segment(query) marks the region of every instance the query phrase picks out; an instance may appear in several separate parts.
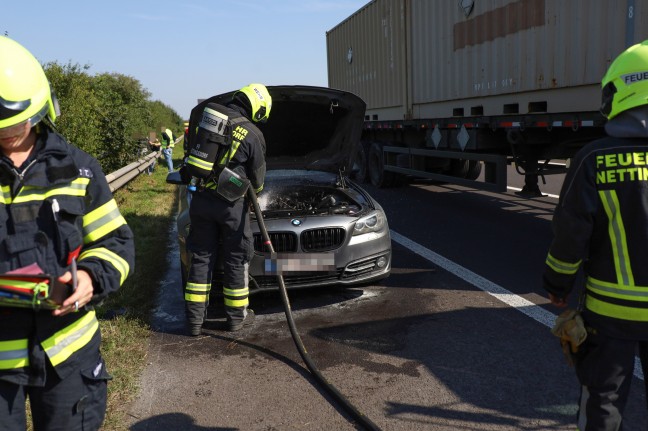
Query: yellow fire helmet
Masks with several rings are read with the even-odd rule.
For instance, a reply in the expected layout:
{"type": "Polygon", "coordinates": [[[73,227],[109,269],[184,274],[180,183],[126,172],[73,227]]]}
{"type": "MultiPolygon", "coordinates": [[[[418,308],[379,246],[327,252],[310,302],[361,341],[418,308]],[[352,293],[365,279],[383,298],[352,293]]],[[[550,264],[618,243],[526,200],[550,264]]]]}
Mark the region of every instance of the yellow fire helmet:
{"type": "Polygon", "coordinates": [[[49,83],[42,67],[36,58],[20,44],[5,36],[0,36],[0,128],[10,127],[29,120],[32,126],[36,124],[46,116],[53,122],[57,115],[57,110],[50,87],[49,83]]]}
{"type": "Polygon", "coordinates": [[[244,94],[250,102],[252,109],[251,115],[254,122],[260,122],[265,123],[269,117],[272,104],[272,99],[267,89],[263,84],[254,83],[242,88],[235,93],[235,95],[240,92],[244,94]]]}
{"type": "Polygon", "coordinates": [[[620,54],[611,64],[601,82],[602,90],[602,98],[601,113],[610,120],[622,112],[641,105],[648,104],[648,40],[641,43],[633,45],[620,54]]]}

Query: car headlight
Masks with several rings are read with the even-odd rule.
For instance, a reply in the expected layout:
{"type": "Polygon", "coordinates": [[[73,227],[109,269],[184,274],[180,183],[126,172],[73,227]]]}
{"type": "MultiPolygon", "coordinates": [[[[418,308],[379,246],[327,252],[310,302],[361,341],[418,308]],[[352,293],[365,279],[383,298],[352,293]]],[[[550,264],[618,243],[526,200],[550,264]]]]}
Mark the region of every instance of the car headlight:
{"type": "Polygon", "coordinates": [[[353,234],[354,236],[368,233],[373,232],[379,232],[384,228],[385,224],[385,217],[383,213],[378,211],[375,211],[370,214],[366,216],[359,219],[355,224],[353,234]]]}

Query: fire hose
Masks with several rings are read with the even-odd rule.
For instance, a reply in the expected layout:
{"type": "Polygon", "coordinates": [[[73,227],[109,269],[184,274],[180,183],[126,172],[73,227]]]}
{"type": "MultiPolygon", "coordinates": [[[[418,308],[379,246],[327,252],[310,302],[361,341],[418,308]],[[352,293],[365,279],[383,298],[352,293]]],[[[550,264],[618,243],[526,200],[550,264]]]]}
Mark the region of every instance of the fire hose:
{"type": "MultiPolygon", "coordinates": [[[[380,431],[380,428],[376,425],[365,415],[352,405],[349,400],[342,395],[320,372],[307,352],[296,327],[293,316],[283,277],[279,270],[277,275],[280,294],[283,304],[289,328],[293,339],[298,351],[304,362],[313,376],[334,399],[360,424],[366,429],[380,431]]],[[[265,226],[262,213],[259,206],[255,192],[249,187],[248,194],[253,206],[259,228],[263,237],[264,242],[273,257],[275,252],[268,233],[265,226]]]]}

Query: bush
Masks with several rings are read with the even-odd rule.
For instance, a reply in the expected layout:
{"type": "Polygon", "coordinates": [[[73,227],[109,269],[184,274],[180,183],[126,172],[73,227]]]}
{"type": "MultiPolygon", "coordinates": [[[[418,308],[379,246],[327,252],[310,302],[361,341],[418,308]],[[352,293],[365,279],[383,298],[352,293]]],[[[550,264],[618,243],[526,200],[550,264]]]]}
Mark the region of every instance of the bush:
{"type": "Polygon", "coordinates": [[[57,129],[69,142],[96,157],[106,173],[112,172],[139,158],[142,139],[147,137],[150,131],[159,131],[162,126],[170,128],[178,137],[183,131],[183,120],[173,109],[159,101],[150,101],[151,94],[134,78],[116,73],[107,73],[91,76],[88,72],[90,67],[69,63],[63,66],[57,62],[50,62],[43,66],[46,74],[59,101],[61,113],[56,122],[57,129]]]}

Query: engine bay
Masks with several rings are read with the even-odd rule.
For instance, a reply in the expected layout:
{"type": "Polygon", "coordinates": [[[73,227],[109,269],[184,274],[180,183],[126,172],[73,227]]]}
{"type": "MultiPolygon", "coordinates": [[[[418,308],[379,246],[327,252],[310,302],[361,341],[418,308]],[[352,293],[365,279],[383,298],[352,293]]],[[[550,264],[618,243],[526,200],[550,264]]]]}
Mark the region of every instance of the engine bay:
{"type": "Polygon", "coordinates": [[[308,187],[302,186],[290,188],[267,188],[258,198],[260,207],[265,217],[274,217],[304,215],[330,215],[334,214],[354,216],[363,210],[362,205],[355,201],[340,189],[334,189],[327,187],[308,187]]]}

